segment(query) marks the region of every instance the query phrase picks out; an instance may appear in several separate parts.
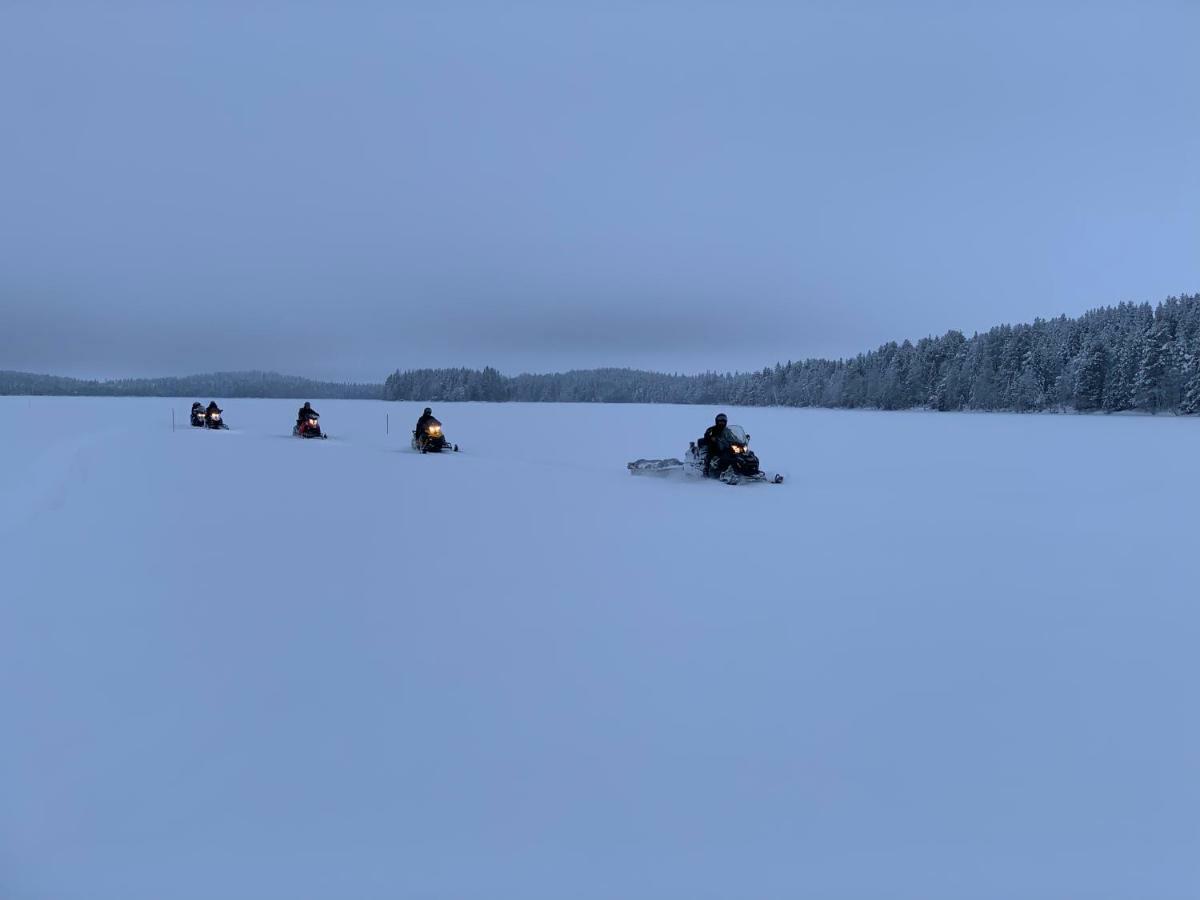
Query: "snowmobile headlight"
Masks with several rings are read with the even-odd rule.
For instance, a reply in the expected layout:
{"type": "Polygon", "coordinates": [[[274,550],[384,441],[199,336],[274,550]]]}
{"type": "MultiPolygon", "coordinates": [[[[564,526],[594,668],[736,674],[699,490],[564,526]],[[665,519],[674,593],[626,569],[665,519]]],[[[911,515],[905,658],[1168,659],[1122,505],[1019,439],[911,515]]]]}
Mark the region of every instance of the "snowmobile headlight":
{"type": "Polygon", "coordinates": [[[436,437],[441,435],[441,426],[437,425],[432,425],[428,427],[427,432],[430,436],[436,437]]]}
{"type": "Polygon", "coordinates": [[[734,444],[731,447],[733,453],[738,454],[742,453],[744,448],[740,445],[734,444]]]}

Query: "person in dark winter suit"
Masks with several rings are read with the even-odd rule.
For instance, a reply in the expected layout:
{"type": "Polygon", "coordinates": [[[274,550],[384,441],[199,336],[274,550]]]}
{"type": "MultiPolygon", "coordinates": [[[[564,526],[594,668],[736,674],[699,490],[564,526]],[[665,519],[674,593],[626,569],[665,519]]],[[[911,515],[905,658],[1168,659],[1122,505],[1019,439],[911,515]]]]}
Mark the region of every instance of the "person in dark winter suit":
{"type": "Polygon", "coordinates": [[[708,454],[708,459],[715,462],[715,472],[720,475],[732,462],[731,444],[734,438],[728,429],[728,420],[726,415],[722,413],[716,416],[714,425],[707,428],[703,436],[698,443],[701,447],[707,448],[708,454]]]}
{"type": "Polygon", "coordinates": [[[427,407],[421,416],[417,421],[414,431],[416,435],[420,436],[424,434],[427,427],[432,424],[441,424],[432,414],[432,409],[427,407]]]}
{"type": "Polygon", "coordinates": [[[312,408],[310,402],[306,401],[303,406],[299,409],[297,419],[297,425],[301,424],[310,415],[318,415],[315,409],[312,408]]]}
{"type": "Polygon", "coordinates": [[[205,412],[207,427],[212,428],[223,429],[227,427],[221,417],[222,411],[215,401],[211,401],[205,412]]]}

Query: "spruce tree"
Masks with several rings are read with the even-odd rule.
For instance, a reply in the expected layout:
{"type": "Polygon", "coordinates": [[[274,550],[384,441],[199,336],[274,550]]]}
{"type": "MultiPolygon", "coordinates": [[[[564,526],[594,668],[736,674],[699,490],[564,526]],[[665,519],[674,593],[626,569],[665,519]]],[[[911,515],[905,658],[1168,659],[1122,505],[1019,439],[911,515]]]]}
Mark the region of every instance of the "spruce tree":
{"type": "Polygon", "coordinates": [[[1074,408],[1080,411],[1093,411],[1103,407],[1104,387],[1108,365],[1107,351],[1099,340],[1095,340],[1090,346],[1081,363],[1076,380],[1074,392],[1074,408]]]}

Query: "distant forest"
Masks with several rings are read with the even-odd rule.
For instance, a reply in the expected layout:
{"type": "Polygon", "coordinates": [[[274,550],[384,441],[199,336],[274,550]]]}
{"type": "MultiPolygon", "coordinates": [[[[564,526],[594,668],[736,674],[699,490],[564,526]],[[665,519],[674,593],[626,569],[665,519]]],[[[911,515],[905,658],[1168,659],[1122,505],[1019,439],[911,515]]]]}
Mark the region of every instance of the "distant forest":
{"type": "Polygon", "coordinates": [[[1200,296],[1172,297],[1157,305],[1128,303],[1097,309],[1076,318],[1037,319],[1031,324],[1003,325],[968,338],[958,330],[914,342],[892,343],[850,359],[791,361],[750,373],[665,374],[627,369],[595,369],[543,375],[504,376],[495,369],[422,369],[393,372],[382,385],[322,382],[265,372],[232,372],[169,378],[93,381],[0,371],[0,394],[62,395],[380,399],[411,401],[496,401],[642,403],[849,408],[1020,411],[1095,411],[1200,414],[1200,296]]]}
{"type": "Polygon", "coordinates": [[[316,399],[331,398],[356,399],[381,399],[381,386],[377,384],[346,384],[316,381],[269,372],[221,372],[193,376],[96,381],[0,370],[0,395],[150,396],[163,397],[229,398],[242,397],[316,399]]]}
{"type": "Polygon", "coordinates": [[[625,369],[605,369],[507,377],[492,369],[423,369],[392,373],[383,384],[383,397],[388,400],[618,402],[799,407],[1019,411],[1126,411],[1200,413],[1200,295],[1172,297],[1156,306],[1129,303],[1093,310],[1077,318],[1039,319],[1030,324],[1000,326],[969,338],[957,330],[913,342],[887,343],[877,350],[844,360],[807,359],[748,373],[670,375],[625,369]]]}

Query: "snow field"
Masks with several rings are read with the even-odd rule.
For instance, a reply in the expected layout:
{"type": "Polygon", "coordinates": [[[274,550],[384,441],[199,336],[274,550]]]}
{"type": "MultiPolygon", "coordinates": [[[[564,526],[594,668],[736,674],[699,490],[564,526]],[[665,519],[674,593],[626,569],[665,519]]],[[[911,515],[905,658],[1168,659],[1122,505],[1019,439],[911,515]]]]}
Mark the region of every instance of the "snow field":
{"type": "Polygon", "coordinates": [[[290,438],[297,401],[219,399],[231,432],[193,431],[184,424],[191,399],[0,398],[0,540],[6,583],[0,613],[0,897],[8,898],[607,897],[1037,898],[1184,897],[1200,882],[1194,809],[1200,801],[1200,725],[1193,711],[1200,627],[1194,562],[1200,422],[1172,419],[727,409],[748,431],[765,468],[788,475],[788,484],[738,486],[629,477],[627,460],[679,455],[717,410],[666,406],[432,404],[461,453],[426,457],[408,450],[408,432],[424,404],[314,401],[330,441],[290,438]]]}

